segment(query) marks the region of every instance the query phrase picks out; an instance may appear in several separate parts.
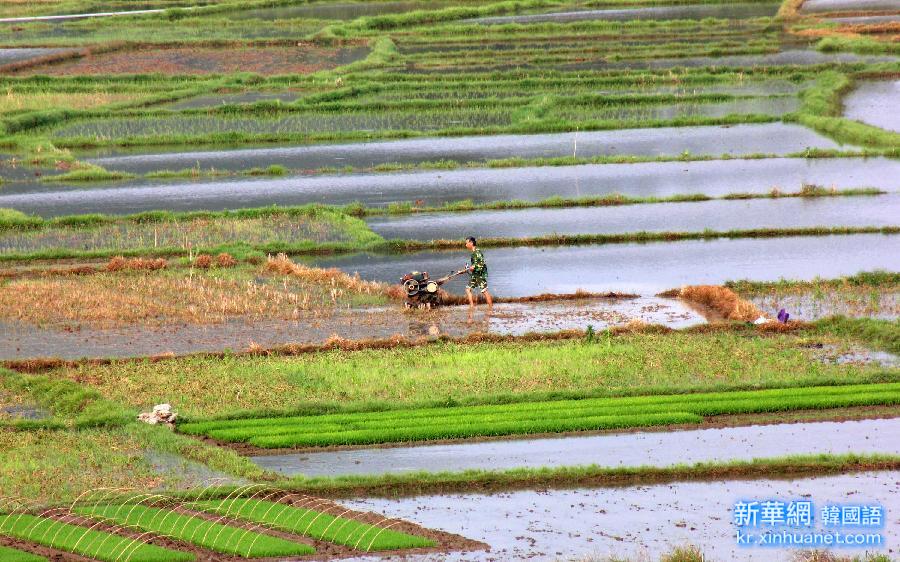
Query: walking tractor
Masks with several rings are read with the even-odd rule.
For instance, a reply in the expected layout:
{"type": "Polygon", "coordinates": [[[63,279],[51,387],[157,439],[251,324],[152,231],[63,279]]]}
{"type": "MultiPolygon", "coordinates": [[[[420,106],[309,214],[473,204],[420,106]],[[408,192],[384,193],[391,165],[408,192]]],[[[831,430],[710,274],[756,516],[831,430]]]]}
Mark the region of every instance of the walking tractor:
{"type": "Polygon", "coordinates": [[[449,280],[467,272],[466,268],[437,279],[430,279],[428,272],[422,272],[414,271],[403,276],[400,281],[406,292],[405,308],[413,308],[422,308],[429,309],[441,304],[441,300],[440,287],[449,280]]]}

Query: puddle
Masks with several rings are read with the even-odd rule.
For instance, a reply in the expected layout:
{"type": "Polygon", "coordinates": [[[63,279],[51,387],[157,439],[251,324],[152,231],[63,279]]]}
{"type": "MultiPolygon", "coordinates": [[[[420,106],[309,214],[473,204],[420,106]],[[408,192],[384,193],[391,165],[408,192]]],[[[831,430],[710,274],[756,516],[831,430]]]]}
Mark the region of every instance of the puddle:
{"type": "Polygon", "coordinates": [[[342,205],[358,201],[368,206],[382,206],[400,202],[434,206],[467,199],[477,202],[518,199],[536,201],[555,196],[571,198],[617,194],[639,197],[665,197],[682,194],[702,194],[714,197],[735,193],[768,193],[775,187],[784,192],[797,192],[804,183],[844,189],[874,187],[890,192],[900,191],[900,162],[884,158],[862,159],[777,159],[727,160],[497,169],[463,169],[404,173],[303,176],[280,178],[238,178],[223,180],[152,182],[144,180],[114,184],[85,186],[13,183],[4,184],[0,190],[0,206],[47,216],[88,213],[124,214],[152,210],[218,210],[272,205],[296,205],[315,203],[342,205]]]}
{"type": "Polygon", "coordinates": [[[834,142],[802,126],[778,123],[727,126],[677,127],[527,135],[505,135],[428,138],[350,144],[293,146],[247,149],[111,155],[103,157],[91,157],[90,153],[78,153],[89,161],[108,169],[142,173],[163,169],[176,170],[198,166],[203,169],[240,170],[280,163],[292,169],[316,169],[324,167],[370,167],[385,163],[415,163],[445,159],[466,162],[515,157],[527,158],[569,156],[588,157],[602,155],[679,155],[687,151],[694,155],[748,154],[753,153],[786,154],[810,148],[834,149],[839,147],[834,142]]]}
{"type": "Polygon", "coordinates": [[[203,351],[244,350],[253,342],[266,348],[291,343],[322,343],[335,335],[348,339],[388,338],[399,334],[412,339],[436,337],[442,335],[458,337],[477,332],[516,335],[532,332],[553,332],[566,329],[584,330],[590,324],[597,330],[635,320],[680,328],[706,322],[701,316],[677,300],[652,297],[641,297],[634,299],[598,300],[528,303],[497,303],[491,316],[481,306],[469,324],[467,307],[448,307],[432,311],[403,312],[400,304],[379,308],[343,311],[330,316],[304,318],[299,321],[278,320],[258,321],[233,320],[225,323],[205,325],[175,324],[158,327],[130,326],[113,329],[94,329],[87,327],[79,329],[43,328],[15,322],[0,322],[4,337],[0,342],[0,359],[39,357],[58,357],[62,358],[151,356],[170,352],[180,354],[203,351]]]}
{"type": "Polygon", "coordinates": [[[896,10],[900,9],[896,0],[806,0],[802,3],[801,10],[808,13],[825,12],[850,11],[856,12],[874,10],[896,10]]]}
{"type": "Polygon", "coordinates": [[[900,193],[874,197],[795,198],[693,202],[622,206],[439,213],[425,213],[393,217],[375,217],[367,220],[371,229],[387,239],[403,239],[426,240],[454,239],[469,235],[477,237],[524,237],[557,234],[587,234],[639,232],[681,232],[706,230],[723,231],[742,229],[825,226],[830,227],[892,226],[897,224],[900,213],[900,193]]]}
{"type": "Polygon", "coordinates": [[[736,3],[734,4],[709,4],[653,7],[630,9],[617,9],[587,10],[481,18],[467,21],[472,23],[491,24],[554,22],[568,22],[588,20],[601,20],[622,21],[645,20],[702,19],[708,18],[727,19],[739,19],[774,16],[779,7],[779,3],[736,3]]]}
{"type": "Polygon", "coordinates": [[[509,470],[517,468],[533,468],[595,465],[605,467],[663,467],[704,462],[723,462],[801,454],[883,453],[896,455],[900,450],[900,418],[874,420],[804,423],[661,432],[631,433],[433,445],[313,452],[295,454],[254,456],[250,459],[260,467],[288,476],[310,476],[378,475],[415,472],[462,472],[468,470],[509,470]]]}
{"type": "Polygon", "coordinates": [[[900,102],[900,80],[892,81],[875,81],[861,82],[843,101],[845,117],[885,129],[900,132],[900,111],[896,110],[900,102]]]}
{"type": "MultiPolygon", "coordinates": [[[[422,561],[569,560],[573,558],[614,556],[630,560],[656,560],[676,547],[691,544],[698,545],[709,560],[787,562],[793,559],[794,552],[790,549],[736,546],[732,512],[735,502],[748,499],[811,500],[816,508],[829,504],[881,504],[892,522],[900,508],[900,471],[859,473],[788,480],[744,480],[717,482],[685,482],[647,486],[590,489],[526,491],[490,494],[455,494],[392,499],[367,499],[342,501],[348,508],[373,511],[483,541],[491,546],[490,552],[405,556],[403,561],[422,561]]],[[[882,530],[885,544],[894,549],[900,540],[900,525],[889,523],[882,530]]],[[[840,553],[860,554],[859,550],[842,548],[840,553]]],[[[818,512],[814,527],[822,530],[818,512]]],[[[371,557],[357,560],[376,560],[371,557]]]]}
{"type": "Polygon", "coordinates": [[[900,366],[900,357],[888,352],[878,351],[858,348],[846,349],[839,349],[834,346],[819,344],[817,348],[812,350],[813,356],[823,363],[843,365],[874,365],[886,368],[895,368],[900,366]]]}
{"type": "Polygon", "coordinates": [[[161,484],[152,490],[157,491],[194,490],[211,485],[236,486],[243,486],[249,484],[246,480],[233,477],[221,472],[212,469],[198,462],[189,460],[173,454],[149,450],[144,453],[144,461],[149,464],[153,470],[162,476],[169,476],[162,479],[161,484]]]}
{"type": "Polygon", "coordinates": [[[242,93],[205,95],[191,98],[170,104],[164,107],[175,110],[191,109],[213,107],[228,104],[250,104],[262,101],[279,101],[285,103],[289,103],[298,99],[302,95],[298,92],[244,92],[242,93]]]}
{"type": "Polygon", "coordinates": [[[417,10],[434,10],[461,3],[453,2],[429,0],[428,2],[390,1],[349,2],[341,3],[317,3],[306,5],[244,10],[227,14],[229,19],[238,20],[251,19],[270,20],[303,18],[329,20],[351,20],[365,16],[401,13],[417,10]]]}
{"type": "Polygon", "coordinates": [[[34,420],[40,420],[50,418],[50,413],[36,404],[20,402],[16,397],[11,399],[0,392],[0,420],[7,419],[34,420]]]}
{"type": "MultiPolygon", "coordinates": [[[[900,236],[866,234],[860,235],[695,241],[664,243],[502,248],[488,248],[484,251],[489,270],[489,282],[493,295],[524,296],[546,293],[572,293],[579,289],[595,292],[613,291],[640,294],[654,294],[687,284],[721,284],[730,279],[752,279],[758,281],[775,281],[781,279],[811,280],[816,277],[833,278],[879,269],[900,271],[900,236]]],[[[424,252],[395,255],[358,254],[314,260],[317,265],[328,267],[335,266],[351,273],[358,272],[365,279],[394,282],[405,272],[416,270],[442,273],[455,270],[468,260],[468,252],[462,251],[424,252]]],[[[448,290],[461,291],[466,281],[457,278],[447,283],[448,290]]],[[[459,232],[460,246],[465,233],[459,232]]]]}
{"type": "Polygon", "coordinates": [[[70,49],[58,48],[0,48],[0,65],[3,65],[53,55],[67,51],[70,49]]]}
{"type": "Polygon", "coordinates": [[[753,296],[748,299],[764,311],[774,316],[783,308],[795,319],[813,321],[821,318],[838,315],[859,318],[874,318],[893,320],[900,318],[900,293],[890,291],[875,289],[867,293],[854,291],[826,290],[820,293],[778,294],[753,296]]]}
{"type": "Polygon", "coordinates": [[[681,67],[744,67],[790,65],[804,66],[831,63],[871,63],[896,61],[898,57],[874,55],[859,55],[851,53],[825,53],[807,49],[784,50],[778,53],[757,55],[729,55],[717,57],[698,57],[647,59],[614,62],[602,60],[558,66],[560,70],[621,69],[655,69],[681,67]]]}

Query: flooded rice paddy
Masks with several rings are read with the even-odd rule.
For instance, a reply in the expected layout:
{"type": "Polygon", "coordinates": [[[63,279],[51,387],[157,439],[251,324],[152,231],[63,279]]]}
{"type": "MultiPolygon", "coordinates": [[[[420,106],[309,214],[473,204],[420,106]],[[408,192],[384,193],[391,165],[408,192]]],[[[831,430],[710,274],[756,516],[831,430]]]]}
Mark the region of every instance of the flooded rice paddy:
{"type": "Polygon", "coordinates": [[[897,109],[900,105],[900,79],[891,81],[870,81],[860,83],[843,101],[845,117],[885,129],[900,132],[900,113],[897,109]]]}
{"type": "Polygon", "coordinates": [[[302,18],[328,20],[352,20],[360,17],[387,14],[402,13],[417,10],[434,10],[464,2],[453,2],[438,0],[430,0],[426,2],[418,1],[371,1],[357,2],[315,3],[304,5],[242,10],[229,13],[228,18],[238,20],[249,19],[274,20],[302,18]]]}
{"type": "Polygon", "coordinates": [[[96,212],[123,214],[159,209],[176,210],[218,210],[265,206],[273,204],[291,205],[311,203],[346,204],[357,202],[374,207],[419,201],[423,205],[436,206],[467,199],[478,203],[512,199],[536,201],[555,196],[573,198],[619,194],[635,197],[666,197],[695,194],[719,197],[735,193],[768,194],[774,187],[783,192],[798,192],[804,183],[843,189],[874,187],[891,193],[900,191],[900,162],[884,158],[862,159],[779,159],[725,160],[498,169],[464,169],[402,173],[302,176],[278,178],[242,178],[207,180],[150,181],[146,180],[92,186],[5,182],[0,193],[0,206],[48,216],[96,212]]]}
{"type": "Polygon", "coordinates": [[[274,134],[279,133],[299,133],[373,131],[425,131],[446,129],[456,127],[507,126],[512,123],[511,110],[478,110],[449,108],[422,113],[398,110],[375,113],[353,112],[333,113],[329,112],[317,113],[290,114],[279,118],[265,118],[207,115],[174,115],[136,119],[127,117],[98,119],[73,123],[54,130],[51,134],[56,138],[86,137],[99,139],[139,137],[178,134],[203,136],[220,133],[274,134]]]}
{"type": "Polygon", "coordinates": [[[241,93],[228,93],[204,95],[186,99],[171,104],[165,107],[175,110],[192,109],[214,107],[221,105],[242,104],[250,104],[263,101],[277,101],[287,103],[297,100],[302,93],[297,92],[245,92],[241,93]]]}
{"type": "Polygon", "coordinates": [[[772,16],[778,11],[779,3],[760,3],[708,4],[617,9],[583,10],[481,18],[469,21],[485,24],[498,24],[552,22],[560,23],[589,20],[629,21],[640,20],[662,20],[715,18],[720,19],[741,19],[772,16]]]}
{"type": "MultiPolygon", "coordinates": [[[[688,544],[701,545],[705,556],[714,561],[745,561],[790,562],[796,552],[788,548],[749,548],[736,545],[732,510],[736,501],[751,499],[812,500],[817,507],[829,504],[881,504],[889,515],[900,510],[900,472],[869,472],[785,480],[742,480],[722,482],[691,482],[612,488],[555,489],[487,494],[452,494],[390,499],[361,499],[341,502],[349,508],[378,511],[388,516],[408,519],[424,526],[460,534],[490,544],[490,551],[453,554],[407,556],[402,559],[412,562],[445,560],[453,562],[507,560],[551,561],[590,556],[598,557],[615,556],[631,560],[656,560],[676,547],[688,544]]],[[[900,526],[889,522],[883,529],[885,544],[894,549],[900,538],[900,526]]],[[[860,550],[846,549],[841,554],[861,554],[860,550]]],[[[884,547],[876,552],[888,552],[884,547]]]]}
{"type": "Polygon", "coordinates": [[[867,16],[839,17],[828,18],[829,21],[842,24],[861,25],[871,25],[876,24],[900,22],[900,13],[893,15],[867,16]]]}
{"type": "Polygon", "coordinates": [[[758,308],[774,317],[783,308],[790,313],[793,319],[812,321],[827,317],[839,315],[854,318],[876,318],[888,320],[900,320],[900,292],[888,288],[866,289],[849,287],[837,289],[825,288],[826,289],[781,293],[774,291],[770,294],[755,295],[745,298],[756,304],[758,308]]]}
{"type": "MultiPolygon", "coordinates": [[[[648,295],[689,284],[721,284],[728,280],[751,279],[758,281],[775,281],[781,279],[811,280],[816,277],[833,278],[879,269],[900,271],[900,236],[892,235],[860,235],[695,241],[664,243],[502,248],[484,249],[489,271],[489,283],[494,295],[525,296],[543,293],[572,293],[580,289],[595,292],[617,291],[648,295]]],[[[458,270],[470,257],[461,244],[466,232],[459,232],[461,251],[431,251],[397,255],[360,254],[312,260],[317,265],[328,267],[335,266],[351,273],[358,272],[364,279],[396,282],[404,272],[416,270],[438,274],[458,270]]],[[[450,280],[448,288],[460,291],[465,282],[460,280],[450,280]]]]}
{"type": "Polygon", "coordinates": [[[295,320],[251,320],[236,319],[222,323],[205,325],[178,323],[156,327],[136,325],[100,329],[87,326],[40,327],[14,321],[0,322],[4,337],[0,339],[0,359],[18,359],[38,357],[57,357],[71,359],[86,357],[128,357],[151,356],[168,353],[183,354],[205,351],[242,350],[253,344],[270,347],[288,344],[321,344],[336,335],[346,339],[390,338],[398,335],[412,340],[442,336],[459,337],[474,333],[493,333],[503,335],[520,335],[530,332],[553,332],[569,329],[584,330],[589,324],[598,330],[634,321],[666,325],[676,329],[704,323],[705,319],[680,301],[655,297],[639,297],[624,299],[593,299],[528,303],[498,303],[491,314],[480,308],[470,319],[466,307],[450,306],[431,311],[403,311],[399,303],[382,308],[351,309],[328,315],[312,315],[295,320]]]}
{"type": "Polygon", "coordinates": [[[623,61],[611,61],[603,59],[580,63],[562,64],[560,70],[647,69],[660,69],[682,67],[753,67],[787,65],[805,66],[829,63],[871,63],[896,61],[898,57],[877,55],[859,55],[851,53],[824,53],[809,49],[789,49],[776,53],[752,55],[728,55],[717,57],[693,57],[631,60],[623,61]]]}
{"type": "Polygon", "coordinates": [[[161,224],[151,223],[122,222],[89,229],[81,228],[61,227],[32,231],[11,229],[0,231],[0,255],[11,253],[28,253],[60,248],[83,251],[103,250],[124,251],[149,248],[180,248],[187,252],[192,248],[213,248],[223,244],[245,244],[259,245],[284,243],[289,244],[310,241],[317,243],[342,242],[352,242],[352,236],[328,221],[305,217],[301,218],[280,215],[239,221],[202,219],[161,224]]]}
{"type": "Polygon", "coordinates": [[[419,213],[402,216],[369,218],[367,222],[375,232],[388,239],[438,240],[459,238],[461,233],[478,237],[523,237],[556,234],[610,234],[642,231],[653,232],[680,232],[705,230],[724,231],[742,229],[800,227],[883,226],[900,225],[900,193],[882,196],[862,197],[791,198],[670,203],[611,207],[594,207],[436,213],[419,213]]]}
{"type": "Polygon", "coordinates": [[[208,151],[130,153],[125,150],[82,151],[76,153],[91,162],[112,170],[143,173],[164,169],[176,170],[195,167],[237,171],[277,163],[295,169],[316,169],[324,167],[370,167],[386,163],[417,163],[444,159],[467,162],[517,157],[530,158],[571,156],[586,157],[605,155],[676,156],[686,152],[697,155],[789,154],[810,148],[833,149],[839,147],[836,143],[802,126],[779,123],[725,126],[679,127],[524,135],[505,135],[428,138],[362,143],[308,145],[208,151]]]}
{"type": "Polygon", "coordinates": [[[443,444],[412,447],[391,447],[255,456],[250,459],[260,467],[287,476],[312,476],[378,475],[414,472],[462,472],[468,470],[507,470],[511,469],[595,465],[605,467],[663,467],[704,462],[724,462],[786,456],[791,454],[900,453],[900,418],[873,420],[803,423],[660,432],[646,432],[443,444]]]}
{"type": "MultiPolygon", "coordinates": [[[[692,117],[724,117],[730,115],[760,115],[781,116],[799,109],[799,100],[793,96],[759,96],[718,103],[696,102],[682,102],[673,104],[656,106],[652,105],[602,108],[597,108],[591,111],[591,119],[628,121],[651,120],[671,120],[692,117]]],[[[584,112],[583,108],[563,108],[550,109],[548,116],[561,119],[577,120],[584,112]]]]}

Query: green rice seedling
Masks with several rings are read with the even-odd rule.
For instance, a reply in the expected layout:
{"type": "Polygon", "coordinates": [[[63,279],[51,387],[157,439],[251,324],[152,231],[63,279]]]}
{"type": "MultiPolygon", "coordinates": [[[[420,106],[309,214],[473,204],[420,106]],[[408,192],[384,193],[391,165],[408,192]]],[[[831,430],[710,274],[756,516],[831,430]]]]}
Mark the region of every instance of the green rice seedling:
{"type": "Polygon", "coordinates": [[[93,558],[106,562],[116,562],[122,559],[124,554],[132,562],[189,562],[195,559],[193,555],[147,544],[139,540],[117,536],[112,534],[65,523],[53,519],[25,514],[10,514],[0,519],[0,533],[60,550],[93,558]]]}
{"type": "Polygon", "coordinates": [[[206,435],[223,441],[244,442],[263,448],[328,446],[336,444],[355,445],[390,442],[592,430],[699,422],[706,416],[743,414],[872,405],[894,405],[900,403],[900,383],[868,384],[711,393],[569,400],[446,408],[432,408],[284,418],[261,418],[190,423],[180,426],[181,431],[191,434],[206,435]]]}
{"type": "Polygon", "coordinates": [[[198,517],[168,509],[156,508],[133,504],[101,505],[74,508],[76,513],[124,525],[134,526],[150,532],[162,534],[221,553],[237,555],[248,558],[303,555],[312,554],[316,551],[310,546],[240,528],[214,522],[198,517]]]}
{"type": "Polygon", "coordinates": [[[317,539],[366,551],[378,551],[433,547],[436,543],[429,539],[359,522],[345,517],[335,516],[321,511],[256,499],[233,498],[232,499],[203,501],[189,504],[190,507],[232,518],[243,519],[284,531],[311,537],[317,539]]]}
{"type": "Polygon", "coordinates": [[[27,552],[11,548],[0,546],[0,560],[7,562],[47,562],[47,558],[27,552]]]}

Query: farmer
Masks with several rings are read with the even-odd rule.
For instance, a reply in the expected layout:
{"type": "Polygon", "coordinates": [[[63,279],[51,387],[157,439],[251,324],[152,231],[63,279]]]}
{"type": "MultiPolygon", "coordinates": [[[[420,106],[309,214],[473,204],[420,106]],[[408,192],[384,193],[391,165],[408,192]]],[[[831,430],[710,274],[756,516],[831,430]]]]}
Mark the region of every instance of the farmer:
{"type": "Polygon", "coordinates": [[[492,309],[492,296],[488,290],[487,281],[488,270],[481,250],[477,248],[477,243],[475,237],[469,236],[465,242],[466,248],[471,251],[470,263],[466,268],[470,274],[470,280],[466,288],[466,292],[470,306],[470,310],[474,308],[473,288],[478,290],[485,296],[488,306],[488,310],[492,309]]]}

